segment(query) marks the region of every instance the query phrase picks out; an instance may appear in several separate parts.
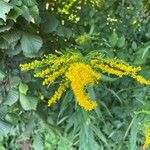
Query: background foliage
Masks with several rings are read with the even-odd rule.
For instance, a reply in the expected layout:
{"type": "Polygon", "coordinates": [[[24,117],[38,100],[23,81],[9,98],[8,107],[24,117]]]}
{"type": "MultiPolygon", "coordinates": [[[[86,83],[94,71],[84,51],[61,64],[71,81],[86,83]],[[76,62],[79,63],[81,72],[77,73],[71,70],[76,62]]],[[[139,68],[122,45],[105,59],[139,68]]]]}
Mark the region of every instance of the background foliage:
{"type": "Polygon", "coordinates": [[[144,141],[143,130],[143,123],[149,119],[148,113],[142,113],[150,111],[150,87],[141,85],[129,78],[120,79],[107,76],[93,89],[89,89],[90,95],[97,100],[98,106],[93,112],[87,112],[74,104],[72,91],[67,91],[60,102],[49,108],[47,106],[47,100],[54,90],[55,86],[49,87],[40,86],[42,81],[32,78],[32,72],[20,72],[19,64],[32,61],[35,57],[40,58],[43,54],[54,53],[55,50],[69,49],[76,49],[85,54],[93,50],[100,50],[110,57],[116,57],[135,65],[141,65],[143,68],[142,74],[150,80],[150,0],[128,0],[124,1],[112,0],[83,0],[79,1],[75,0],[44,0],[0,0],[0,142],[0,150],[11,149],[13,150],[29,148],[37,150],[56,150],[73,150],[77,149],[82,150],[110,150],[134,150],[141,149],[144,141]]]}

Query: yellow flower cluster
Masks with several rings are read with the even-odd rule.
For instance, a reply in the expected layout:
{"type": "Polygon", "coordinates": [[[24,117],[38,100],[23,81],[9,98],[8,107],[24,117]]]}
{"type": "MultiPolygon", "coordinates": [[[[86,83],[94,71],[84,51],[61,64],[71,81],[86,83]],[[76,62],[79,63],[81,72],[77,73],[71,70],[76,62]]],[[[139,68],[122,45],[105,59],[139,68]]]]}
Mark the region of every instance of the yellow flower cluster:
{"type": "Polygon", "coordinates": [[[141,67],[134,67],[127,65],[129,64],[126,65],[122,63],[117,61],[118,60],[112,59],[105,59],[103,60],[104,62],[105,63],[112,67],[116,68],[125,72],[128,74],[142,70],[141,69],[141,67]]]}
{"type": "Polygon", "coordinates": [[[39,77],[43,78],[44,77],[49,73],[50,73],[51,69],[50,71],[50,68],[47,68],[43,70],[35,74],[34,73],[34,77],[39,77]]]}
{"type": "Polygon", "coordinates": [[[55,103],[60,99],[62,95],[66,90],[68,86],[67,83],[61,83],[58,89],[57,88],[57,92],[56,90],[54,94],[48,101],[48,106],[50,106],[55,103]]]}
{"type": "Polygon", "coordinates": [[[102,72],[115,75],[121,77],[127,74],[125,73],[127,72],[123,72],[112,68],[107,65],[101,64],[96,64],[95,67],[100,68],[102,72]]]}
{"type": "Polygon", "coordinates": [[[135,74],[134,73],[131,77],[138,81],[139,83],[147,85],[150,85],[150,80],[147,80],[142,76],[135,74]]]}
{"type": "Polygon", "coordinates": [[[139,83],[147,85],[150,85],[150,80],[147,80],[143,77],[139,75],[138,74],[137,72],[141,70],[141,67],[133,67],[127,64],[127,65],[117,61],[118,60],[112,59],[103,59],[103,57],[100,61],[96,60],[92,60],[91,63],[91,64],[93,67],[101,69],[102,72],[105,73],[112,74],[118,76],[118,77],[129,76],[138,81],[139,83]]]}
{"type": "Polygon", "coordinates": [[[59,70],[55,72],[51,75],[50,75],[46,78],[44,79],[43,84],[44,85],[48,85],[49,83],[53,83],[58,77],[63,75],[65,73],[66,69],[65,67],[63,68],[62,68],[59,70]]]}
{"type": "Polygon", "coordinates": [[[147,129],[145,133],[145,139],[143,148],[146,149],[149,145],[150,147],[150,129],[147,129]]]}
{"type": "MultiPolygon", "coordinates": [[[[44,57],[41,61],[37,60],[34,61],[30,63],[24,64],[20,64],[20,67],[22,71],[32,70],[43,66],[45,65],[56,69],[57,68],[63,64],[66,64],[73,61],[74,63],[74,61],[78,61],[80,59],[80,55],[78,54],[73,54],[70,56],[66,57],[62,56],[63,57],[57,57],[56,55],[50,54],[46,56],[45,54],[44,57]]],[[[38,73],[37,76],[38,78],[38,73]]]]}
{"type": "Polygon", "coordinates": [[[90,99],[90,95],[86,92],[86,87],[90,85],[91,87],[98,79],[99,81],[101,77],[100,73],[94,71],[100,68],[100,72],[105,73],[106,73],[118,76],[118,77],[129,76],[136,80],[141,84],[150,85],[150,80],[146,80],[144,77],[140,76],[137,72],[141,70],[141,67],[133,67],[123,62],[116,59],[112,59],[106,58],[101,53],[92,51],[93,52],[84,57],[79,53],[75,53],[69,52],[65,54],[59,53],[58,52],[59,56],[52,54],[45,56],[44,57],[41,61],[37,60],[27,64],[21,64],[20,66],[23,71],[28,70],[34,70],[32,69],[41,70],[34,74],[34,77],[38,77],[43,78],[43,85],[47,85],[51,83],[54,83],[57,79],[57,81],[61,82],[60,86],[54,94],[50,99],[48,102],[48,106],[50,106],[60,99],[63,92],[65,92],[68,87],[72,88],[78,104],[86,110],[90,111],[96,107],[96,102],[90,99]]]}
{"type": "Polygon", "coordinates": [[[66,77],[71,81],[71,86],[74,93],[76,97],[78,104],[86,110],[91,110],[96,107],[96,102],[90,100],[89,96],[85,91],[85,87],[88,85],[93,85],[95,81],[100,79],[100,74],[96,73],[89,65],[82,63],[76,63],[71,65],[66,73],[66,77]]]}
{"type": "Polygon", "coordinates": [[[79,55],[75,54],[73,54],[73,55],[69,57],[65,57],[56,59],[53,61],[54,65],[55,69],[56,68],[65,63],[66,64],[73,61],[73,62],[78,60],[79,59],[79,55]]]}
{"type": "Polygon", "coordinates": [[[35,69],[35,68],[40,66],[44,63],[41,61],[36,60],[32,62],[27,64],[20,64],[21,70],[23,71],[35,69]]]}

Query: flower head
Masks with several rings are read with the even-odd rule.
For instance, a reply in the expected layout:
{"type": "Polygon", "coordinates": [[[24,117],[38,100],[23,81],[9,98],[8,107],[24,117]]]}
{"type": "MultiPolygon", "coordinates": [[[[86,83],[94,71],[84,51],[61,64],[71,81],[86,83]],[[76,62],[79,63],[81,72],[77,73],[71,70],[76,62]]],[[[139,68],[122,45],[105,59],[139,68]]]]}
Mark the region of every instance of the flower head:
{"type": "Polygon", "coordinates": [[[89,96],[85,91],[85,87],[88,85],[93,85],[95,81],[100,79],[100,74],[96,73],[89,65],[82,63],[76,63],[71,65],[66,73],[66,76],[71,83],[71,87],[76,97],[76,99],[79,105],[83,107],[83,108],[87,110],[91,110],[96,107],[96,102],[90,100],[89,96]]]}

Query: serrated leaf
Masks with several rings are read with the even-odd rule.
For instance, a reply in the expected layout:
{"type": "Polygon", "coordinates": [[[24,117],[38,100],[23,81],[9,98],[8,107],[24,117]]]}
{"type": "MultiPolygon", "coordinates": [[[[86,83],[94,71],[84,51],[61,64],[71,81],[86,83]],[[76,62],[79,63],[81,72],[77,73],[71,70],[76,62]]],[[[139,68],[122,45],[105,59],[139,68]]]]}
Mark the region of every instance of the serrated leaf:
{"type": "Polygon", "coordinates": [[[19,92],[25,94],[26,94],[26,93],[28,90],[29,89],[27,84],[25,84],[21,82],[20,81],[19,88],[19,92]]]}
{"type": "Polygon", "coordinates": [[[10,86],[11,88],[16,87],[19,85],[21,79],[17,76],[12,76],[14,77],[10,77],[9,82],[10,80],[10,86]]]}
{"type": "Polygon", "coordinates": [[[9,31],[12,27],[11,25],[3,25],[5,26],[0,26],[0,33],[5,31],[9,31]]]}
{"type": "Polygon", "coordinates": [[[9,105],[10,106],[17,102],[19,97],[19,95],[17,94],[19,94],[17,90],[13,89],[11,90],[10,90],[7,97],[6,96],[6,101],[4,103],[5,105],[9,105]]]}
{"type": "Polygon", "coordinates": [[[2,35],[2,36],[9,44],[19,40],[21,37],[21,32],[16,30],[11,30],[9,31],[2,35]]]}
{"type": "Polygon", "coordinates": [[[10,130],[12,126],[8,123],[5,121],[1,119],[0,120],[0,137],[1,137],[5,134],[7,134],[10,130]]]}
{"type": "Polygon", "coordinates": [[[0,110],[0,118],[3,119],[4,119],[5,115],[6,116],[8,108],[7,110],[8,107],[5,105],[1,107],[0,110]]]}
{"type": "Polygon", "coordinates": [[[3,1],[0,1],[0,18],[2,18],[5,22],[6,20],[6,16],[13,7],[9,4],[3,1]]]}
{"type": "Polygon", "coordinates": [[[21,50],[20,44],[17,45],[13,48],[15,49],[6,49],[5,51],[7,55],[11,57],[17,55],[21,52],[22,48],[21,50]]]}
{"type": "Polygon", "coordinates": [[[38,102],[37,98],[27,95],[20,93],[20,103],[23,109],[26,110],[36,110],[36,107],[38,102]]]}
{"type": "Polygon", "coordinates": [[[23,52],[30,55],[31,53],[31,55],[34,54],[38,53],[38,52],[42,46],[43,43],[41,37],[37,35],[27,34],[29,33],[23,33],[21,41],[21,45],[23,52]]]}

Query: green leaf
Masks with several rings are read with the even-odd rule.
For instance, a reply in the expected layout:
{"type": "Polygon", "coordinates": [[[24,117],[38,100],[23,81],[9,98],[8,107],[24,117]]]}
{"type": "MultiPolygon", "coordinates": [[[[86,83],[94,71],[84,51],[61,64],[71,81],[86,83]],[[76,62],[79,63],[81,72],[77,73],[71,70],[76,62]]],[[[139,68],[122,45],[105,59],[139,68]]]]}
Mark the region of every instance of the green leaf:
{"type": "Polygon", "coordinates": [[[22,4],[22,0],[11,0],[11,3],[17,6],[21,6],[22,4]]]}
{"type": "Polygon", "coordinates": [[[22,16],[29,22],[33,22],[34,18],[30,15],[29,8],[24,5],[21,7],[22,12],[23,10],[22,16]]]}
{"type": "Polygon", "coordinates": [[[21,41],[21,45],[22,49],[25,54],[30,54],[28,55],[32,54],[30,55],[34,54],[38,53],[38,52],[42,46],[43,43],[41,37],[37,35],[33,35],[28,33],[23,33],[21,41]]]}
{"type": "Polygon", "coordinates": [[[83,123],[80,130],[79,135],[79,150],[92,150],[90,149],[98,150],[99,148],[98,149],[98,144],[94,137],[94,133],[92,129],[93,128],[90,124],[83,122],[83,123]]]}
{"type": "Polygon", "coordinates": [[[55,31],[59,23],[59,22],[54,15],[49,15],[51,16],[46,16],[42,22],[41,29],[42,27],[42,29],[45,33],[49,33],[55,31]]]}
{"type": "Polygon", "coordinates": [[[6,76],[6,74],[2,71],[0,69],[0,82],[3,81],[6,76]]]}
{"type": "Polygon", "coordinates": [[[36,1],[34,0],[23,0],[23,3],[28,7],[30,7],[36,4],[36,1]]]}
{"type": "Polygon", "coordinates": [[[10,83],[10,87],[13,88],[18,86],[20,82],[20,78],[18,76],[14,76],[9,78],[10,83]]]}
{"type": "Polygon", "coordinates": [[[105,136],[99,129],[94,126],[91,127],[93,128],[91,128],[95,134],[106,146],[108,150],[111,149],[109,144],[105,136]]]}
{"type": "Polygon", "coordinates": [[[12,49],[13,48],[7,49],[5,50],[6,54],[11,57],[18,55],[21,51],[21,47],[19,43],[18,45],[17,45],[12,49]]]}
{"type": "Polygon", "coordinates": [[[6,116],[8,108],[6,105],[3,105],[0,109],[0,119],[4,119],[5,115],[6,116]]]}
{"type": "Polygon", "coordinates": [[[127,61],[128,57],[127,59],[127,54],[125,52],[121,51],[117,52],[117,57],[122,60],[127,61]]]}
{"type": "Polygon", "coordinates": [[[0,21],[0,26],[5,25],[5,23],[1,18],[0,21]]]}
{"type": "Polygon", "coordinates": [[[4,103],[5,105],[9,105],[10,106],[15,103],[16,103],[19,97],[19,95],[17,94],[19,94],[17,90],[13,89],[11,90],[10,90],[7,97],[5,102],[4,103]]]}
{"type": "Polygon", "coordinates": [[[9,47],[9,45],[7,41],[2,38],[0,38],[0,48],[3,49],[8,49],[9,47]]]}
{"type": "Polygon", "coordinates": [[[118,40],[118,36],[116,32],[113,32],[109,38],[109,41],[110,43],[113,47],[116,46],[118,40]]]}
{"type": "Polygon", "coordinates": [[[19,138],[19,140],[24,141],[22,140],[30,139],[30,138],[33,133],[34,129],[36,125],[37,116],[33,113],[30,115],[30,118],[28,118],[28,122],[26,126],[24,131],[22,133],[19,138]]]}
{"type": "Polygon", "coordinates": [[[138,52],[137,53],[137,57],[135,59],[134,64],[136,64],[140,65],[146,63],[146,61],[149,57],[150,49],[150,42],[146,42],[148,43],[145,43],[144,47],[140,48],[138,52]]]}
{"type": "Polygon", "coordinates": [[[8,24],[9,25],[0,26],[0,33],[5,31],[9,31],[12,27],[12,26],[8,24]]]}
{"type": "MultiPolygon", "coordinates": [[[[37,5],[28,6],[24,5],[21,6],[22,13],[23,11],[22,16],[29,22],[35,23],[35,20],[36,22],[39,18],[39,10],[37,5]]],[[[31,0],[30,2],[32,2],[31,0]]]]}
{"type": "Polygon", "coordinates": [[[137,49],[137,45],[135,41],[133,41],[131,46],[133,50],[136,50],[137,49]]]}
{"type": "MultiPolygon", "coordinates": [[[[69,28],[67,28],[63,26],[59,27],[57,30],[57,34],[60,36],[65,37],[69,39],[71,37],[72,33],[71,29],[69,28]]],[[[86,39],[84,40],[86,41],[86,39]]],[[[85,42],[85,43],[86,43],[87,42],[85,42]]]]}
{"type": "Polygon", "coordinates": [[[17,7],[14,7],[14,9],[11,9],[7,16],[8,19],[12,19],[15,23],[16,21],[16,19],[23,13],[21,9],[17,7]]]}
{"type": "Polygon", "coordinates": [[[124,47],[125,43],[125,37],[124,36],[120,36],[122,37],[118,39],[117,44],[118,48],[120,48],[124,47]]]}
{"type": "Polygon", "coordinates": [[[129,147],[130,145],[130,150],[136,150],[137,148],[136,141],[137,143],[137,135],[139,127],[138,124],[138,120],[135,116],[133,119],[133,123],[131,129],[131,131],[130,135],[131,133],[130,137],[129,141],[130,139],[130,144],[129,147]]]}
{"type": "Polygon", "coordinates": [[[20,93],[20,103],[23,109],[26,110],[36,110],[36,107],[38,102],[37,98],[27,95],[20,93]]]}
{"type": "Polygon", "coordinates": [[[29,11],[30,9],[30,15],[35,19],[32,19],[32,22],[35,23],[39,23],[41,20],[39,15],[39,11],[38,6],[35,5],[31,7],[30,7],[29,11]]]}
{"type": "Polygon", "coordinates": [[[42,136],[38,134],[38,135],[35,136],[33,142],[32,147],[33,145],[34,150],[43,150],[44,148],[43,140],[42,136]]]}
{"type": "Polygon", "coordinates": [[[5,22],[6,20],[6,14],[10,13],[9,12],[13,7],[9,4],[3,1],[0,1],[0,18],[2,18],[5,22]]]}
{"type": "Polygon", "coordinates": [[[11,30],[7,32],[2,35],[2,36],[9,44],[19,40],[21,38],[21,34],[20,31],[15,30],[11,30]]]}
{"type": "Polygon", "coordinates": [[[86,88],[89,94],[90,98],[90,99],[95,100],[96,97],[95,94],[94,88],[90,86],[87,86],[86,88]]]}
{"type": "Polygon", "coordinates": [[[14,125],[18,125],[17,124],[19,120],[19,119],[18,115],[17,115],[13,113],[10,113],[6,115],[5,120],[14,125]]]}
{"type": "Polygon", "coordinates": [[[58,113],[58,118],[63,115],[63,114],[68,106],[68,104],[71,100],[72,102],[73,96],[73,94],[71,90],[68,90],[62,100],[59,114],[58,113]]]}
{"type": "Polygon", "coordinates": [[[1,119],[0,120],[0,137],[4,136],[4,134],[7,134],[10,130],[12,126],[8,123],[5,121],[1,119]]]}
{"type": "Polygon", "coordinates": [[[150,49],[150,42],[147,46],[146,44],[146,47],[144,47],[142,56],[142,60],[147,54],[148,56],[148,53],[150,49]]]}
{"type": "Polygon", "coordinates": [[[113,78],[105,75],[101,75],[101,80],[105,82],[113,82],[117,80],[119,78],[113,78]]]}
{"type": "Polygon", "coordinates": [[[29,89],[27,84],[25,84],[21,82],[20,81],[19,88],[19,92],[25,94],[26,94],[26,93],[28,90],[29,89]]]}

